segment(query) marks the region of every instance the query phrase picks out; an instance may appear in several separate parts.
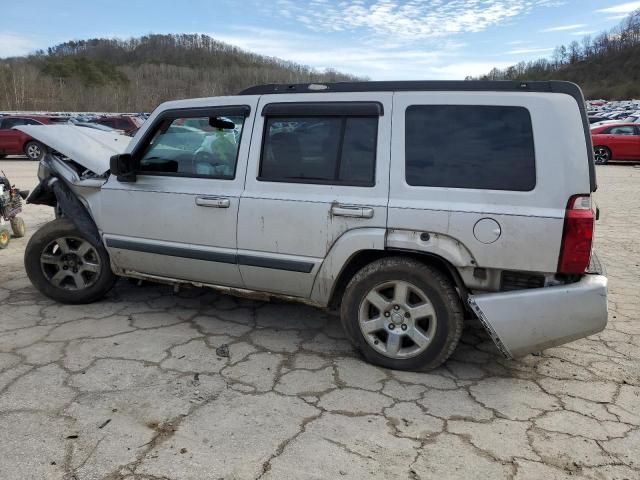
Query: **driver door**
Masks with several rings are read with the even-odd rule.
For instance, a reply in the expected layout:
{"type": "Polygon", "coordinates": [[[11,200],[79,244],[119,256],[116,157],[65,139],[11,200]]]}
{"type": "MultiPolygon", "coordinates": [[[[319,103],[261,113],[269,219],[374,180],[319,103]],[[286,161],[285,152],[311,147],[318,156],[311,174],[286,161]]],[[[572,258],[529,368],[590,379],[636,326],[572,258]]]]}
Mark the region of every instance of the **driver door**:
{"type": "Polygon", "coordinates": [[[131,153],[137,167],[135,182],[111,176],[102,188],[99,224],[102,228],[106,246],[116,267],[127,272],[220,285],[243,286],[237,262],[237,220],[239,201],[243,188],[255,103],[248,98],[247,104],[167,110],[154,113],[140,133],[131,153]]]}

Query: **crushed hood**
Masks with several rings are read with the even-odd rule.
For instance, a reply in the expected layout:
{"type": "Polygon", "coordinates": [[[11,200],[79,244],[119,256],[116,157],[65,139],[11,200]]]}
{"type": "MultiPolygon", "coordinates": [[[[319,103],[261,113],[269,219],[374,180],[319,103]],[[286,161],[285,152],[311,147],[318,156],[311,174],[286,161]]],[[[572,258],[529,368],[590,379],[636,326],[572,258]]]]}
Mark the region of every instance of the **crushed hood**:
{"type": "Polygon", "coordinates": [[[110,156],[117,154],[124,153],[131,140],[131,137],[84,127],[79,127],[72,125],[28,125],[15,127],[17,129],[25,133],[52,149],[73,160],[79,164],[97,174],[102,175],[109,170],[110,156]]]}

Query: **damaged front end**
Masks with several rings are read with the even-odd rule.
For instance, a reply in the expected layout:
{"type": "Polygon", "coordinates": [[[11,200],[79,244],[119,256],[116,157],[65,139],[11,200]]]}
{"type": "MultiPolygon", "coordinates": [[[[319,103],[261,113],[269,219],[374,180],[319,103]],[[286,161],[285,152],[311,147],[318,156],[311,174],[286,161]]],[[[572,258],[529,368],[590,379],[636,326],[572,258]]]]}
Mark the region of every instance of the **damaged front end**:
{"type": "MultiPolygon", "coordinates": [[[[97,243],[101,242],[99,231],[87,205],[81,200],[74,188],[78,187],[78,182],[74,183],[59,171],[64,165],[51,154],[47,154],[41,161],[38,173],[40,182],[26,200],[30,204],[38,204],[51,206],[55,208],[57,217],[63,216],[70,219],[79,230],[86,233],[97,243]]],[[[101,186],[105,179],[95,179],[90,188],[95,188],[101,186]]]]}
{"type": "Polygon", "coordinates": [[[80,231],[85,232],[97,242],[101,242],[100,235],[92,214],[92,203],[97,202],[97,193],[109,176],[109,160],[112,155],[123,153],[130,142],[130,137],[82,128],[69,125],[50,125],[46,126],[22,126],[17,128],[44,144],[47,151],[39,166],[38,175],[40,182],[27,199],[27,203],[53,206],[56,210],[56,216],[68,217],[80,231]]]}

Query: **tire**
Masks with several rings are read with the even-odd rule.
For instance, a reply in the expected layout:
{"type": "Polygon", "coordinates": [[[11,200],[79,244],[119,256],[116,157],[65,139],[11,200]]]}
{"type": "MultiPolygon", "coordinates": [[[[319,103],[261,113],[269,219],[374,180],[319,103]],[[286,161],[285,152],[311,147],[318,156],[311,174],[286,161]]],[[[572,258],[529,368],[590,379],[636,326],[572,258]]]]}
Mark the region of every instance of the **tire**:
{"type": "Polygon", "coordinates": [[[24,149],[25,154],[30,160],[39,161],[43,158],[45,151],[44,146],[40,143],[36,141],[30,141],[25,144],[24,149]]]}
{"type": "Polygon", "coordinates": [[[34,233],[27,245],[24,260],[26,272],[33,285],[43,294],[59,302],[73,304],[90,303],[103,297],[113,286],[117,278],[111,271],[108,253],[102,244],[96,244],[76,228],[69,219],[56,219],[46,224],[34,233]]]}
{"type": "Polygon", "coordinates": [[[7,157],[7,155],[5,154],[0,154],[0,160],[1,160],[7,157]]]}
{"type": "Polygon", "coordinates": [[[13,217],[10,221],[12,231],[15,238],[21,238],[25,236],[26,230],[24,220],[20,217],[13,217]]]}
{"type": "Polygon", "coordinates": [[[0,225],[0,249],[5,249],[9,245],[10,239],[10,233],[8,228],[4,225],[0,225]]]}
{"type": "Polygon", "coordinates": [[[608,163],[612,156],[611,150],[605,146],[600,145],[594,147],[594,160],[596,164],[604,165],[608,163]]]}
{"type": "Polygon", "coordinates": [[[451,281],[438,270],[415,260],[403,257],[390,257],[375,261],[361,269],[351,280],[347,286],[341,303],[341,321],[346,334],[368,362],[383,367],[397,370],[422,371],[434,369],[443,363],[453,352],[461,336],[463,324],[463,308],[459,297],[451,281]],[[413,338],[420,339],[418,344],[413,338]]]}

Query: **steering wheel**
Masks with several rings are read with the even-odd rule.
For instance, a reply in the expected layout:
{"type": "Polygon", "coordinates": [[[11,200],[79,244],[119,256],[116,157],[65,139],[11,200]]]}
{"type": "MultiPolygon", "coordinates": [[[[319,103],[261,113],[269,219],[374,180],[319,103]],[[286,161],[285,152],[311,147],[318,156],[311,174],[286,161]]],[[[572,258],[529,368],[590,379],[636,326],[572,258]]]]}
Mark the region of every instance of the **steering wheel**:
{"type": "Polygon", "coordinates": [[[211,174],[213,169],[224,164],[216,161],[215,157],[211,153],[204,150],[202,150],[193,155],[193,173],[199,173],[202,171],[209,171],[205,174],[211,174]]]}

